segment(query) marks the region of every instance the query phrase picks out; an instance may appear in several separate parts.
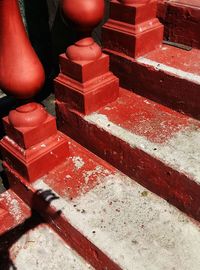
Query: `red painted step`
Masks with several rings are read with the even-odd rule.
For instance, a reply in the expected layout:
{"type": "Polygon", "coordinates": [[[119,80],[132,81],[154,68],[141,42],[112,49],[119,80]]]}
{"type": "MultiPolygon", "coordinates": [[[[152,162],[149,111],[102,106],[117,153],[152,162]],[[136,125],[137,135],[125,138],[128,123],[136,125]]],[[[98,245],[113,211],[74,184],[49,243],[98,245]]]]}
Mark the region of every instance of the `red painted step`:
{"type": "Polygon", "coordinates": [[[170,41],[179,43],[187,45],[196,48],[200,48],[200,36],[199,32],[200,26],[200,0],[159,0],[158,11],[158,16],[161,21],[165,27],[165,39],[170,41]]]}
{"type": "Polygon", "coordinates": [[[0,195],[0,269],[16,269],[20,270],[31,269],[37,270],[44,269],[52,269],[56,270],[69,269],[79,269],[88,270],[93,268],[87,263],[74,251],[51,229],[49,225],[44,223],[44,221],[34,212],[33,214],[30,209],[12,190],[8,190],[0,195]]]}
{"type": "Polygon", "coordinates": [[[111,69],[114,74],[119,77],[121,86],[136,93],[181,112],[185,113],[195,118],[200,119],[200,113],[199,109],[200,99],[200,51],[196,49],[192,49],[191,51],[187,51],[167,45],[162,45],[162,47],[145,55],[142,57],[135,59],[118,52],[107,49],[104,51],[110,55],[111,63],[111,69]]]}
{"type": "Polygon", "coordinates": [[[6,191],[0,195],[0,235],[4,234],[18,225],[23,223],[26,219],[30,218],[31,214],[31,210],[30,209],[12,190],[7,190],[9,191],[6,191]]]}
{"type": "Polygon", "coordinates": [[[162,197],[196,219],[200,221],[200,214],[199,210],[200,204],[200,169],[199,165],[200,159],[200,123],[193,119],[169,109],[128,91],[121,89],[119,98],[91,115],[85,116],[73,110],[67,110],[66,105],[57,101],[57,109],[58,125],[61,130],[71,136],[98,155],[109,162],[131,178],[135,179],[144,186],[162,197]]]}
{"type": "MultiPolygon", "coordinates": [[[[199,239],[200,235],[199,224],[185,215],[165,201],[144,188],[77,144],[70,139],[70,155],[64,163],[33,183],[26,183],[15,175],[10,167],[6,167],[14,178],[10,178],[11,185],[18,195],[30,204],[32,196],[36,196],[39,203],[34,207],[66,242],[75,249],[97,269],[102,270],[123,270],[143,269],[154,270],[166,269],[170,270],[179,265],[181,270],[195,270],[200,268],[200,259],[198,251],[200,247],[199,239]],[[49,197],[41,195],[49,192],[56,195],[56,199],[49,204],[49,197]],[[48,211],[43,207],[48,204],[48,211]]],[[[30,239],[38,239],[33,232],[30,239]]]]}

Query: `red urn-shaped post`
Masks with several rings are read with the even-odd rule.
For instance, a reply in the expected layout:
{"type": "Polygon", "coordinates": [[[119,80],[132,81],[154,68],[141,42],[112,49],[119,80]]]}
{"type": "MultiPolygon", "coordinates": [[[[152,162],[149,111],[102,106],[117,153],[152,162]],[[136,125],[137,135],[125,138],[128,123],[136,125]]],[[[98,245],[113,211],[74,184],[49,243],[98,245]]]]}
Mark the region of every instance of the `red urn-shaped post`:
{"type": "Polygon", "coordinates": [[[68,48],[67,49],[66,53],[69,59],[72,60],[82,61],[87,60],[95,60],[99,58],[102,54],[101,49],[95,42],[91,36],[93,29],[99,24],[102,19],[104,15],[104,9],[105,9],[103,0],[62,0],[61,4],[62,12],[64,17],[78,32],[80,39],[73,45],[68,48]]]}
{"type": "Polygon", "coordinates": [[[57,108],[57,113],[58,125],[64,132],[62,119],[68,118],[64,116],[68,110],[75,110],[86,115],[91,113],[110,102],[114,101],[118,97],[119,91],[119,80],[109,71],[109,56],[104,54],[99,46],[92,37],[92,31],[100,22],[104,15],[104,0],[61,0],[61,8],[62,14],[65,19],[78,33],[78,41],[74,44],[68,47],[65,54],[60,55],[60,74],[55,80],[55,93],[57,108]]]}
{"type": "Polygon", "coordinates": [[[29,98],[33,96],[40,90],[43,85],[45,78],[44,71],[42,66],[28,39],[27,35],[25,31],[20,12],[17,0],[0,0],[0,87],[6,94],[14,96],[20,99],[25,99],[29,98]]]}
{"type": "MultiPolygon", "coordinates": [[[[68,151],[68,145],[65,138],[61,133],[57,131],[55,118],[48,114],[42,105],[32,102],[19,107],[15,110],[10,111],[9,115],[3,119],[6,135],[0,142],[0,148],[4,163],[11,180],[17,175],[28,181],[33,181],[45,174],[56,165],[64,160],[68,151]]],[[[42,87],[44,83],[45,77],[43,68],[39,60],[30,43],[23,24],[17,0],[0,0],[0,87],[6,94],[11,95],[19,99],[28,99],[33,97],[42,87]]]]}

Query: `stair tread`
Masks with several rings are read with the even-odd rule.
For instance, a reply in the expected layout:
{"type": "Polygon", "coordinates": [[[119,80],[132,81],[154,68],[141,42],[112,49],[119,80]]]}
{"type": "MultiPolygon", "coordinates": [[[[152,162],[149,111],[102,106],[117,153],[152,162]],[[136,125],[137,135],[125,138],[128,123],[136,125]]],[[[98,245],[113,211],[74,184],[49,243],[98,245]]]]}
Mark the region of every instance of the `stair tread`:
{"type": "Polygon", "coordinates": [[[0,235],[4,234],[5,233],[15,227],[21,224],[27,219],[31,216],[31,211],[29,207],[10,189],[1,194],[0,197],[0,235]]]}
{"type": "Polygon", "coordinates": [[[200,84],[200,51],[197,49],[191,49],[191,51],[187,51],[173,46],[166,45],[162,45],[162,47],[149,53],[146,55],[137,59],[136,61],[140,63],[146,64],[152,66],[158,70],[162,70],[163,71],[168,72],[184,79],[200,84]]]}
{"type": "Polygon", "coordinates": [[[167,0],[170,2],[179,4],[185,6],[183,5],[189,6],[200,7],[200,3],[199,0],[189,0],[191,1],[187,0],[167,0]]]}
{"type": "Polygon", "coordinates": [[[157,158],[173,168],[186,175],[191,177],[195,182],[200,183],[200,129],[200,122],[180,113],[174,111],[147,99],[125,90],[121,88],[120,96],[116,101],[108,105],[96,112],[90,115],[83,117],[85,121],[107,131],[110,134],[119,138],[127,143],[133,148],[138,148],[156,158],[157,158]]]}
{"type": "Polygon", "coordinates": [[[43,220],[34,213],[32,213],[30,209],[12,190],[8,190],[0,195],[0,258],[1,256],[0,265],[0,269],[10,269],[13,267],[20,270],[31,269],[29,270],[50,269],[74,269],[76,270],[81,269],[86,270],[93,269],[90,265],[65,243],[47,224],[43,223],[43,220]]]}
{"type": "Polygon", "coordinates": [[[46,224],[42,224],[24,234],[11,246],[9,250],[11,259],[13,258],[12,262],[18,270],[24,270],[28,269],[33,270],[47,269],[62,270],[66,269],[73,270],[71,269],[79,270],[77,269],[85,270],[94,269],[87,263],[74,251],[46,224]]]}
{"type": "MultiPolygon", "coordinates": [[[[109,171],[107,166],[106,173],[101,176],[94,171],[93,177],[90,178],[92,171],[83,170],[81,173],[85,176],[85,182],[93,181],[95,175],[98,180],[95,186],[72,198],[69,194],[67,185],[63,184],[57,185],[56,183],[61,181],[66,184],[66,178],[71,170],[65,165],[56,170],[63,173],[60,176],[55,174],[54,182],[47,176],[38,180],[33,185],[35,189],[47,190],[52,189],[60,198],[51,202],[51,207],[62,211],[62,216],[91,242],[123,269],[128,270],[136,269],[141,270],[174,269],[178,266],[183,270],[195,270],[200,268],[200,259],[198,252],[200,245],[200,228],[198,224],[178,210],[156,195],[147,190],[129,178],[118,172],[109,171]]],[[[74,182],[74,180],[67,177],[68,181],[74,182]]]]}

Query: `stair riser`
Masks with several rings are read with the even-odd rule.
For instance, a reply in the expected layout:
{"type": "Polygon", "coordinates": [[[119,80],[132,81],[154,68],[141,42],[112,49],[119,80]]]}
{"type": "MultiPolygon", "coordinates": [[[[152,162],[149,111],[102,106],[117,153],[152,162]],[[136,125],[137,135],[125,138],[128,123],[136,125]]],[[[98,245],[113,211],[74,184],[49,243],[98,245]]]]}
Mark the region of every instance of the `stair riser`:
{"type": "Polygon", "coordinates": [[[157,15],[165,27],[164,34],[165,40],[170,40],[170,41],[190,46],[196,48],[200,48],[200,37],[199,33],[200,25],[200,8],[193,6],[192,1],[188,1],[189,6],[185,6],[180,4],[172,3],[168,2],[160,1],[158,7],[158,13],[157,15]]]}
{"type": "Polygon", "coordinates": [[[161,161],[141,150],[136,147],[132,147],[124,141],[119,138],[114,136],[103,129],[92,124],[86,121],[83,116],[73,111],[64,111],[62,106],[59,102],[57,105],[58,126],[63,132],[67,134],[84,146],[102,158],[133,179],[135,179],[142,185],[151,191],[163,198],[190,216],[191,216],[200,222],[200,211],[199,213],[200,201],[199,194],[200,190],[200,186],[187,176],[180,172],[175,170],[161,161]]]}
{"type": "Polygon", "coordinates": [[[12,169],[5,163],[4,164],[11,188],[28,206],[37,211],[51,228],[73,249],[97,270],[123,270],[116,264],[99,249],[93,244],[85,237],[78,230],[72,226],[65,216],[60,213],[40,196],[36,194],[37,190],[33,188],[30,184],[26,182],[12,169]]]}
{"type": "Polygon", "coordinates": [[[175,75],[163,70],[156,69],[152,66],[146,65],[132,59],[123,55],[120,55],[110,51],[106,50],[106,52],[110,55],[111,67],[112,72],[118,77],[120,78],[120,83],[121,87],[125,88],[138,94],[148,98],[159,103],[169,107],[177,111],[182,112],[197,119],[200,119],[199,105],[200,103],[200,97],[199,93],[200,89],[200,84],[188,80],[183,78],[177,77],[175,75]]]}

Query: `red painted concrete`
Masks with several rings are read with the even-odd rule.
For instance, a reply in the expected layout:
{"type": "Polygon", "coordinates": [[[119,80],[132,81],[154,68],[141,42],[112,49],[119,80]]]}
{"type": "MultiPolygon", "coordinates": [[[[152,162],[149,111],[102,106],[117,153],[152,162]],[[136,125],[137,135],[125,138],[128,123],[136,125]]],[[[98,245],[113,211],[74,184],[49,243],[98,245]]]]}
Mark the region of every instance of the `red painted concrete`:
{"type": "Polygon", "coordinates": [[[0,51],[1,51],[0,58],[0,88],[7,94],[14,96],[18,98],[23,99],[29,98],[36,94],[41,88],[44,82],[45,77],[43,68],[32,47],[29,41],[26,33],[24,27],[20,13],[17,0],[2,0],[0,3],[0,51]]]}
{"type": "Polygon", "coordinates": [[[118,96],[119,88],[119,81],[109,70],[109,57],[103,54],[101,48],[96,44],[91,36],[94,28],[100,21],[103,17],[104,11],[104,1],[102,0],[90,1],[92,0],[82,1],[79,0],[73,1],[64,0],[61,4],[62,9],[65,19],[69,21],[72,25],[79,33],[79,40],[73,45],[68,47],[66,51],[66,55],[60,55],[60,62],[61,72],[55,80],[55,93],[56,99],[65,102],[66,106],[79,111],[85,114],[89,114],[110,102],[115,100],[118,96]]]}
{"type": "Polygon", "coordinates": [[[124,5],[115,0],[112,0],[110,8],[110,18],[103,27],[102,36],[103,41],[103,45],[105,48],[119,52],[135,58],[145,54],[157,48],[161,45],[163,37],[163,27],[160,23],[156,17],[156,13],[157,1],[151,1],[147,3],[142,5],[137,3],[129,5],[124,5]]]}
{"type": "Polygon", "coordinates": [[[119,87],[119,81],[111,72],[107,72],[100,76],[94,78],[84,83],[81,83],[61,74],[55,79],[55,93],[56,99],[61,100],[66,103],[66,107],[74,108],[85,114],[91,113],[95,111],[101,107],[114,100],[118,97],[119,87]]]}
{"type": "MultiPolygon", "coordinates": [[[[33,187],[5,162],[4,163],[12,190],[31,207],[38,212],[44,219],[62,238],[97,270],[102,270],[106,269],[113,270],[121,270],[121,268],[107,257],[104,253],[95,246],[86,238],[70,224],[68,220],[60,213],[46,201],[40,192],[34,189],[33,187]]],[[[80,175],[83,174],[83,171],[78,172],[77,168],[74,163],[74,168],[71,160],[49,173],[44,180],[49,185],[64,198],[72,199],[71,196],[75,197],[79,195],[80,190],[77,185],[82,185],[82,192],[85,188],[85,192],[94,187],[98,182],[94,174],[94,176],[90,178],[90,182],[84,187],[81,183],[80,175]],[[66,175],[72,175],[74,185],[69,184],[70,180],[63,183],[61,179],[65,171],[66,175]],[[52,176],[57,176],[58,178],[53,181],[52,176]]],[[[108,174],[117,171],[108,164],[91,153],[79,145],[69,138],[70,146],[71,158],[76,157],[81,157],[85,161],[84,170],[90,169],[92,170],[99,166],[100,168],[101,166],[106,170],[108,170],[108,174]]],[[[96,176],[98,179],[98,172],[96,176]]]]}
{"type": "Polygon", "coordinates": [[[200,4],[199,0],[186,0],[166,1],[160,0],[158,7],[158,16],[161,21],[165,26],[164,36],[166,40],[168,40],[179,43],[191,46],[195,48],[200,48],[200,36],[199,32],[200,26],[200,4]]]}
{"type": "Polygon", "coordinates": [[[7,135],[0,141],[0,148],[3,160],[8,162],[10,166],[14,168],[18,173],[28,181],[32,182],[33,181],[64,161],[68,152],[68,143],[64,135],[57,131],[55,118],[47,114],[47,113],[42,106],[34,103],[29,104],[20,107],[15,110],[10,112],[9,117],[4,117],[5,130],[7,135]]]}
{"type": "MultiPolygon", "coordinates": [[[[68,110],[59,102],[57,102],[57,107],[58,125],[61,130],[75,139],[80,143],[104,159],[130,177],[134,179],[147,188],[165,199],[195,219],[200,220],[200,212],[199,214],[200,201],[199,194],[200,190],[200,186],[187,176],[166,165],[161,161],[137,148],[132,147],[119,138],[114,136],[102,129],[86,121],[81,114],[73,110],[68,110]]],[[[161,143],[167,140],[182,127],[183,128],[189,125],[190,120],[188,120],[187,116],[183,116],[161,106],[152,104],[150,112],[146,107],[143,99],[143,106],[141,106],[142,98],[140,97],[130,98],[130,95],[135,96],[123,89],[121,95],[117,101],[112,103],[108,106],[98,111],[99,114],[103,113],[115,123],[125,127],[133,127],[132,130],[138,134],[146,137],[153,141],[161,143]],[[151,120],[158,124],[154,126],[155,130],[148,130],[148,124],[151,120]],[[146,123],[148,132],[144,134],[144,124],[140,129],[141,121],[146,123]],[[163,133],[163,128],[160,124],[166,121],[166,131],[163,133]],[[156,133],[164,135],[159,141],[156,133]],[[128,100],[132,100],[132,107],[130,103],[128,100]],[[144,106],[144,111],[141,110],[144,106]],[[124,114],[127,112],[128,116],[124,114]],[[169,125],[171,118],[171,124],[169,125]],[[116,112],[118,112],[116,117],[116,112]]]]}
{"type": "Polygon", "coordinates": [[[133,94],[127,91],[120,90],[120,95],[116,102],[107,107],[102,108],[97,112],[107,116],[109,120],[117,125],[130,131],[137,135],[142,136],[146,138],[150,141],[157,143],[164,143],[172,137],[176,133],[180,130],[190,125],[191,120],[187,117],[160,105],[154,102],[150,102],[139,96],[133,94]]]}
{"type": "MultiPolygon", "coordinates": [[[[183,112],[195,118],[200,119],[200,114],[199,110],[200,98],[199,92],[200,90],[199,85],[194,82],[181,78],[177,76],[164,71],[158,70],[150,66],[143,64],[139,63],[132,58],[126,56],[110,50],[105,50],[105,52],[109,54],[110,58],[112,72],[118,77],[120,78],[120,82],[121,86],[134,92],[178,111],[183,112]]],[[[176,65],[186,70],[186,67],[183,68],[185,62],[182,62],[190,59],[190,55],[194,60],[196,54],[197,60],[199,56],[198,51],[188,52],[186,59],[186,52],[182,54],[180,52],[178,55],[184,58],[183,59],[179,58],[174,54],[175,50],[170,48],[168,55],[166,50],[163,54],[162,49],[159,49],[155,54],[155,60],[160,59],[164,63],[163,59],[171,59],[171,50],[173,50],[174,60],[167,60],[167,62],[172,63],[173,66],[175,62],[181,63],[176,65]],[[160,51],[161,58],[158,57],[160,51]],[[164,53],[165,55],[163,58],[164,53]]],[[[153,55],[155,53],[150,54],[150,59],[154,60],[153,55]]],[[[192,66],[191,70],[198,69],[198,62],[196,68],[192,66]]],[[[188,60],[188,63],[191,63],[190,67],[193,63],[188,60]]],[[[148,58],[148,55],[144,57],[148,58]]]]}
{"type": "Polygon", "coordinates": [[[164,45],[163,45],[161,49],[153,51],[144,56],[146,57],[145,58],[152,60],[171,67],[178,69],[182,71],[188,72],[195,75],[200,75],[200,54],[199,50],[195,49],[193,49],[190,51],[183,50],[172,46],[164,45]]]}
{"type": "Polygon", "coordinates": [[[60,72],[65,75],[81,83],[85,83],[86,82],[102,75],[108,72],[109,72],[109,56],[105,54],[102,54],[98,61],[84,61],[80,62],[76,61],[71,61],[67,58],[65,54],[61,54],[59,58],[60,66],[60,72]]]}
{"type": "Polygon", "coordinates": [[[11,190],[9,190],[0,195],[0,236],[5,233],[22,223],[28,218],[31,216],[31,212],[29,207],[11,190]]]}
{"type": "MultiPolygon", "coordinates": [[[[56,135],[57,131],[55,118],[47,113],[41,105],[40,105],[43,112],[44,112],[46,119],[43,119],[43,121],[39,122],[34,126],[30,126],[32,122],[33,118],[29,118],[29,111],[27,117],[25,113],[22,114],[23,121],[27,118],[27,120],[31,120],[31,123],[28,123],[27,126],[14,126],[12,123],[12,118],[10,123],[10,116],[14,114],[16,110],[10,112],[9,116],[4,118],[3,119],[4,126],[5,128],[5,132],[8,137],[14,141],[21,147],[25,149],[31,148],[32,147],[37,144],[41,143],[42,145],[42,141],[47,139],[47,138],[51,136],[56,135]],[[40,130],[38,130],[38,127],[40,127],[40,130]]],[[[18,112],[17,115],[16,120],[19,121],[18,112]]],[[[31,114],[33,114],[35,120],[35,115],[31,110],[31,114]]],[[[29,106],[29,104],[28,104],[24,106],[29,106]]]]}

